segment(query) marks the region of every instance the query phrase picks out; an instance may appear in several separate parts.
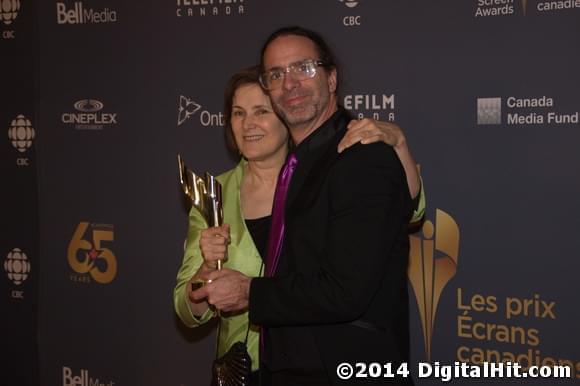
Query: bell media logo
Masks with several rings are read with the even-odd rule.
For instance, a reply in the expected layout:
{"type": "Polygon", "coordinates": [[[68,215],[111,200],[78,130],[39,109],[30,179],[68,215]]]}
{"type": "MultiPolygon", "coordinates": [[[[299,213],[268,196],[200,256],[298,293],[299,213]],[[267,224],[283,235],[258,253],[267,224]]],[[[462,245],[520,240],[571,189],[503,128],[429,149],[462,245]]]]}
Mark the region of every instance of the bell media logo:
{"type": "Polygon", "coordinates": [[[410,235],[410,253],[408,273],[408,277],[416,298],[423,332],[426,360],[431,361],[431,343],[433,335],[436,313],[439,301],[444,288],[455,275],[457,270],[459,251],[459,243],[460,233],[458,225],[449,214],[437,208],[435,218],[435,224],[427,220],[422,227],[423,237],[410,235]]]}
{"type": "Polygon", "coordinates": [[[77,1],[67,8],[67,4],[63,2],[56,2],[56,8],[57,24],[61,25],[66,24],[93,24],[112,23],[117,22],[117,12],[108,8],[97,9],[89,8],[81,1],[77,1]]]}
{"type": "Polygon", "coordinates": [[[83,99],[74,103],[73,106],[76,112],[63,113],[61,116],[62,123],[75,125],[75,129],[84,130],[101,130],[105,127],[117,124],[117,113],[103,112],[104,107],[104,103],[95,99],[83,99]]]}
{"type": "Polygon", "coordinates": [[[501,109],[502,99],[498,97],[491,98],[477,98],[477,125],[492,124],[501,124],[501,109]]]}
{"type": "Polygon", "coordinates": [[[73,374],[73,370],[69,367],[63,366],[62,368],[63,382],[63,386],[112,386],[116,385],[114,381],[104,381],[100,378],[95,378],[88,373],[90,372],[86,369],[82,369],[78,372],[78,376],[73,374]]]}
{"type": "Polygon", "coordinates": [[[246,10],[244,5],[245,1],[243,0],[177,0],[176,17],[191,17],[222,16],[244,15],[246,10]]]}
{"type": "Polygon", "coordinates": [[[86,222],[80,222],[77,227],[69,243],[67,257],[69,265],[74,272],[70,277],[72,281],[84,283],[89,283],[93,280],[98,283],[103,284],[107,284],[113,281],[117,273],[117,260],[115,255],[110,248],[104,246],[114,241],[114,229],[113,225],[107,224],[98,224],[86,222]]]}
{"type": "Polygon", "coordinates": [[[206,109],[202,109],[202,106],[194,101],[193,99],[180,95],[178,105],[178,109],[177,126],[180,126],[186,122],[200,110],[203,110],[199,113],[199,121],[200,125],[206,127],[213,126],[220,127],[224,125],[224,117],[222,112],[211,112],[206,109]]]}

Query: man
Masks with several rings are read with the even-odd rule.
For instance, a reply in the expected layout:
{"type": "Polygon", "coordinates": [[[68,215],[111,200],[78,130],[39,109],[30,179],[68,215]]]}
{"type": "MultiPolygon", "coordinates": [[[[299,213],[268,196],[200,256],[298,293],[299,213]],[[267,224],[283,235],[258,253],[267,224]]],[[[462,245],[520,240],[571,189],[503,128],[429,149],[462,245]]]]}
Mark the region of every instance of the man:
{"type": "MultiPolygon", "coordinates": [[[[394,151],[385,144],[356,145],[338,154],[336,150],[351,117],[337,105],[337,70],[334,58],[324,40],[315,32],[296,27],[274,31],[262,49],[262,84],[268,91],[274,106],[287,125],[296,146],[293,152],[297,161],[285,200],[282,250],[266,260],[268,277],[251,278],[227,269],[209,274],[210,283],[192,294],[194,299],[206,299],[222,311],[229,312],[249,308],[250,321],[263,327],[263,347],[261,358],[265,385],[325,385],[407,383],[405,378],[392,379],[400,363],[408,362],[408,308],[406,271],[408,251],[407,226],[412,207],[404,171],[394,151]],[[337,375],[337,365],[349,362],[362,377],[343,380],[337,375]],[[354,366],[358,362],[380,362],[379,377],[372,377],[368,369],[354,366]]],[[[270,239],[271,250],[276,231],[274,224],[270,239]]],[[[272,223],[278,215],[274,204],[272,223]]]]}

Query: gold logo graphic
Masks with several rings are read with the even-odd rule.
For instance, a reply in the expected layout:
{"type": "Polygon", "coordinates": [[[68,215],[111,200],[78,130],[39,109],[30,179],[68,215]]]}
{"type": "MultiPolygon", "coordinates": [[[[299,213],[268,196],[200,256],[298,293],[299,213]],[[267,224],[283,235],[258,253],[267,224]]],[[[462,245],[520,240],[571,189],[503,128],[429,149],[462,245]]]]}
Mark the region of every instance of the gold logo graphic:
{"type": "Polygon", "coordinates": [[[458,226],[452,217],[444,211],[437,209],[435,219],[436,226],[430,221],[426,221],[422,228],[424,238],[416,236],[410,236],[410,256],[408,276],[416,298],[422,325],[426,357],[429,361],[431,357],[431,343],[436,312],[443,289],[450,280],[455,275],[457,268],[460,235],[458,226]]]}
{"type": "MultiPolygon", "coordinates": [[[[117,263],[115,255],[110,249],[103,247],[103,242],[112,242],[114,238],[113,226],[105,224],[90,224],[87,222],[81,222],[77,227],[68,246],[68,262],[71,268],[77,273],[83,275],[89,275],[97,282],[103,284],[109,283],[115,278],[117,271],[117,263]],[[92,243],[83,238],[86,234],[90,225],[92,236],[92,243]]],[[[91,280],[86,277],[85,280],[75,280],[87,282],[91,280]]]]}

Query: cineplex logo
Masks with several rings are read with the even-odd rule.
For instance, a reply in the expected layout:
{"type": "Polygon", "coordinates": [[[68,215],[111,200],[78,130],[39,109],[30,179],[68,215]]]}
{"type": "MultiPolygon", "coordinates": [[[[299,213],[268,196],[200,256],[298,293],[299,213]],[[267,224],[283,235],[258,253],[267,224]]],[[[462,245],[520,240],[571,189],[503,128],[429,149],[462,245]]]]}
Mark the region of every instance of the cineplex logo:
{"type": "Polygon", "coordinates": [[[74,374],[72,369],[63,365],[63,386],[114,386],[116,382],[112,381],[101,381],[101,379],[92,377],[89,375],[89,371],[85,369],[81,369],[77,375],[74,374]]]}
{"type": "Polygon", "coordinates": [[[350,94],[344,96],[343,102],[343,106],[359,119],[366,118],[371,118],[376,120],[391,121],[391,122],[395,120],[395,94],[350,94]]]}
{"type": "Polygon", "coordinates": [[[57,24],[88,24],[111,23],[117,21],[117,12],[108,8],[98,9],[89,8],[79,1],[73,3],[72,7],[68,7],[64,2],[56,2],[57,24]]]}
{"type": "Polygon", "coordinates": [[[177,0],[176,17],[191,17],[196,16],[201,17],[226,15],[224,16],[243,15],[245,12],[244,0],[177,0]]]}
{"type": "Polygon", "coordinates": [[[117,124],[117,113],[109,113],[100,111],[104,109],[104,103],[95,99],[83,99],[74,103],[75,112],[69,113],[63,113],[61,116],[62,123],[75,125],[75,128],[81,130],[101,130],[105,127],[117,124]]]}
{"type": "MultiPolygon", "coordinates": [[[[580,120],[580,114],[578,111],[572,112],[569,111],[565,112],[557,111],[556,107],[555,98],[546,96],[536,97],[520,97],[510,96],[505,99],[506,118],[505,123],[509,125],[539,125],[543,124],[550,125],[579,124],[580,120]]],[[[491,98],[477,98],[477,125],[497,125],[502,124],[504,116],[502,113],[503,107],[503,98],[499,97],[491,98]]]]}
{"type": "MultiPolygon", "coordinates": [[[[191,99],[180,94],[179,101],[177,124],[179,127],[188,120],[200,110],[202,106],[191,99]]],[[[205,127],[214,126],[224,126],[224,118],[222,112],[211,112],[207,110],[202,110],[199,115],[200,120],[199,121],[201,125],[205,127]]]]}
{"type": "MultiPolygon", "coordinates": [[[[0,2],[0,19],[5,26],[11,26],[13,22],[17,17],[21,7],[20,0],[4,0],[0,2]]],[[[2,31],[1,37],[4,39],[15,39],[15,31],[12,29],[7,29],[2,31]]]]}

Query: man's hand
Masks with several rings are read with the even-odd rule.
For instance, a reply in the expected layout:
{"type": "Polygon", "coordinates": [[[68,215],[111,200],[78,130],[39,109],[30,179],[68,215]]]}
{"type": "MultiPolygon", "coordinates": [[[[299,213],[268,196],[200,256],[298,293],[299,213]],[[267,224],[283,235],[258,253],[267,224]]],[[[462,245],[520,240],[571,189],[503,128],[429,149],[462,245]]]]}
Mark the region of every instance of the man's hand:
{"type": "Polygon", "coordinates": [[[366,144],[382,141],[396,149],[403,146],[406,146],[406,139],[400,127],[394,123],[378,121],[366,118],[359,120],[353,120],[348,124],[346,133],[338,146],[338,152],[340,153],[349,147],[359,142],[366,144]]]}
{"type": "Polygon", "coordinates": [[[224,268],[222,270],[210,272],[199,277],[207,282],[205,285],[199,289],[189,293],[190,299],[194,302],[199,302],[204,299],[218,310],[228,312],[244,310],[248,308],[250,284],[251,278],[237,271],[224,268]]]}

